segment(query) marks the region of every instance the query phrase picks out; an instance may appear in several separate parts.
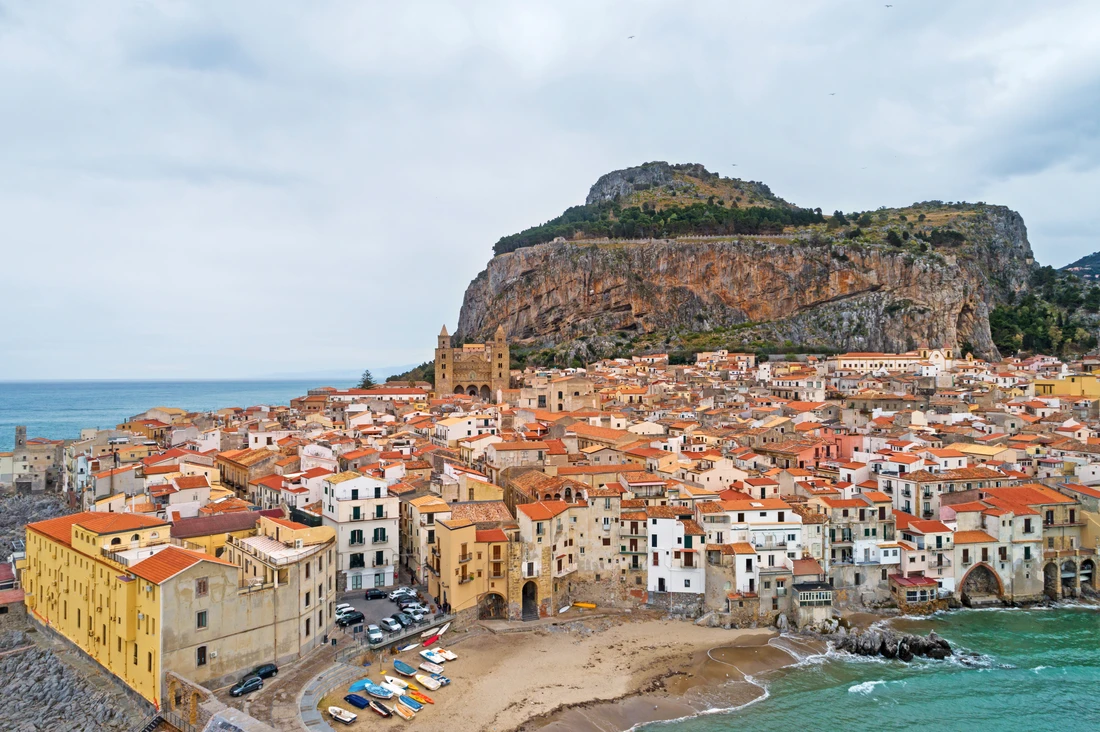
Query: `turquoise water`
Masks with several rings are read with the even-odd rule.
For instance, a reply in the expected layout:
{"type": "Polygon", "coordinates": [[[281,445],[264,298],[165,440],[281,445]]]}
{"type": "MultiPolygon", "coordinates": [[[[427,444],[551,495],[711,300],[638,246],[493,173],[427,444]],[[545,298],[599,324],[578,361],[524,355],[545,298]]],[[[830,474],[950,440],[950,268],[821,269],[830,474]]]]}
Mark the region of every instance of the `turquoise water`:
{"type": "Polygon", "coordinates": [[[15,425],[27,424],[29,437],[60,439],[78,437],[81,429],[91,427],[110,428],[154,406],[171,406],[193,411],[204,411],[235,406],[244,407],[262,404],[288,404],[291,398],[303,395],[312,388],[323,384],[343,388],[352,385],[347,383],[320,384],[315,380],[283,380],[277,381],[104,381],[48,382],[0,382],[0,451],[12,449],[15,425]]]}
{"type": "Polygon", "coordinates": [[[893,628],[923,634],[933,629],[959,650],[975,654],[961,660],[915,662],[909,666],[898,661],[845,659],[829,654],[759,679],[767,688],[767,698],[734,712],[645,727],[646,731],[715,732],[733,730],[981,730],[1100,730],[1100,609],[1046,609],[1034,610],[959,611],[920,621],[894,621],[893,628]]]}

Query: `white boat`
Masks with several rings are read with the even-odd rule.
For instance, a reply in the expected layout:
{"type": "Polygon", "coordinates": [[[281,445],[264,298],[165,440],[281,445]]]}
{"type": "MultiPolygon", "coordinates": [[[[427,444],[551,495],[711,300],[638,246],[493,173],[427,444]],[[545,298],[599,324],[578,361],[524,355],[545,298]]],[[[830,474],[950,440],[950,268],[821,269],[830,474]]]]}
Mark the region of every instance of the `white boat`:
{"type": "Polygon", "coordinates": [[[393,692],[395,697],[399,697],[405,694],[406,689],[392,684],[388,682],[383,682],[381,686],[393,692]]]}
{"type": "Polygon", "coordinates": [[[328,712],[332,718],[345,724],[350,725],[357,719],[357,715],[354,713],[337,706],[328,706],[328,712]]]}
{"type": "Polygon", "coordinates": [[[446,660],[444,657],[435,651],[430,649],[426,649],[419,652],[419,655],[430,662],[439,665],[443,664],[446,660]]]}
{"type": "Polygon", "coordinates": [[[449,622],[448,622],[439,629],[437,633],[440,637],[441,636],[450,628],[451,623],[449,622]]]}
{"type": "Polygon", "coordinates": [[[418,674],[416,677],[417,681],[425,688],[433,691],[439,689],[441,685],[440,681],[431,677],[431,676],[424,674],[418,674]]]}
{"type": "Polygon", "coordinates": [[[435,650],[437,654],[443,657],[447,661],[453,661],[457,660],[458,656],[453,652],[449,650],[441,648],[436,648],[435,650]]]}
{"type": "Polygon", "coordinates": [[[386,675],[384,675],[383,678],[385,682],[393,686],[403,689],[408,688],[409,684],[405,681],[397,677],[386,675]]]}
{"type": "Polygon", "coordinates": [[[420,664],[419,668],[431,674],[442,674],[444,670],[442,666],[434,663],[426,661],[420,664]]]}

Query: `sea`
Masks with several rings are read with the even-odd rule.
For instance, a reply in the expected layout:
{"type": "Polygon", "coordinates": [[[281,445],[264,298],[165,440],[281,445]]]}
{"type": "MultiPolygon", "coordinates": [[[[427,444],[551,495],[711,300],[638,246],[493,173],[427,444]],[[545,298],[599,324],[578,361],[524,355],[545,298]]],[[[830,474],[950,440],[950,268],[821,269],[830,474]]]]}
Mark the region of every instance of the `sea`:
{"type": "Polygon", "coordinates": [[[28,437],[43,437],[53,439],[78,438],[83,427],[111,428],[152,407],[161,406],[177,407],[191,411],[205,411],[230,407],[245,407],[257,405],[288,404],[291,398],[305,394],[309,389],[325,385],[344,388],[354,385],[346,382],[333,383],[300,379],[294,380],[217,381],[213,380],[172,381],[86,381],[0,382],[0,451],[10,451],[13,447],[15,425],[26,425],[28,437]]]}
{"type": "Polygon", "coordinates": [[[643,726],[645,731],[718,732],[749,730],[972,730],[987,732],[1006,730],[1100,730],[1100,608],[1071,606],[1024,610],[1010,609],[952,611],[920,619],[901,618],[888,622],[895,630],[923,634],[933,630],[951,642],[958,655],[945,661],[917,660],[909,664],[894,660],[854,657],[833,652],[801,659],[796,665],[753,679],[767,691],[760,699],[735,710],[715,710],[702,716],[643,726]]]}

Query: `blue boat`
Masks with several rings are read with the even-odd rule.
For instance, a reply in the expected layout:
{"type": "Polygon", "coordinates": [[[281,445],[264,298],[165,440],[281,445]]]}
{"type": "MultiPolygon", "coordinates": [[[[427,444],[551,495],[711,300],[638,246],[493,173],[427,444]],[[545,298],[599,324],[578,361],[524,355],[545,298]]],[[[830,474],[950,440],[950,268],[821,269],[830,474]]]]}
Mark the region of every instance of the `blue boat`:
{"type": "Polygon", "coordinates": [[[394,670],[403,676],[414,677],[416,673],[416,669],[403,661],[395,659],[392,663],[394,670]]]}
{"type": "Polygon", "coordinates": [[[344,701],[358,708],[363,709],[368,708],[370,703],[369,700],[362,696],[355,694],[349,694],[344,697],[344,701]]]}
{"type": "Polygon", "coordinates": [[[355,682],[350,686],[348,690],[352,693],[356,693],[364,690],[367,684],[371,683],[369,679],[365,678],[355,682]]]}
{"type": "Polygon", "coordinates": [[[423,709],[423,705],[406,695],[398,697],[397,703],[405,706],[414,712],[418,712],[423,709]]]}
{"type": "Polygon", "coordinates": [[[394,697],[394,692],[391,690],[374,683],[369,680],[365,680],[364,690],[371,696],[381,699],[388,700],[394,697]]]}
{"type": "Polygon", "coordinates": [[[451,680],[447,677],[441,674],[434,673],[430,676],[440,682],[441,686],[445,686],[450,684],[451,680]]]}

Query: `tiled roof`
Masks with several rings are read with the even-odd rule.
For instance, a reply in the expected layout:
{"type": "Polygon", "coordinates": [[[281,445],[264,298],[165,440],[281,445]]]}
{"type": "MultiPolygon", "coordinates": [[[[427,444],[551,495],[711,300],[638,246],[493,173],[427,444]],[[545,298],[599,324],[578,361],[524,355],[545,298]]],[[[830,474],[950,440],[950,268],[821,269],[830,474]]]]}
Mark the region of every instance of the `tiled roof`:
{"type": "Polygon", "coordinates": [[[174,546],[170,546],[131,566],[128,571],[155,584],[160,584],[183,571],[200,562],[206,561],[227,566],[234,566],[232,563],[203,553],[188,550],[174,546]]]}
{"type": "Polygon", "coordinates": [[[996,539],[984,531],[957,531],[954,535],[955,544],[993,543],[997,541],[996,539]]]}

